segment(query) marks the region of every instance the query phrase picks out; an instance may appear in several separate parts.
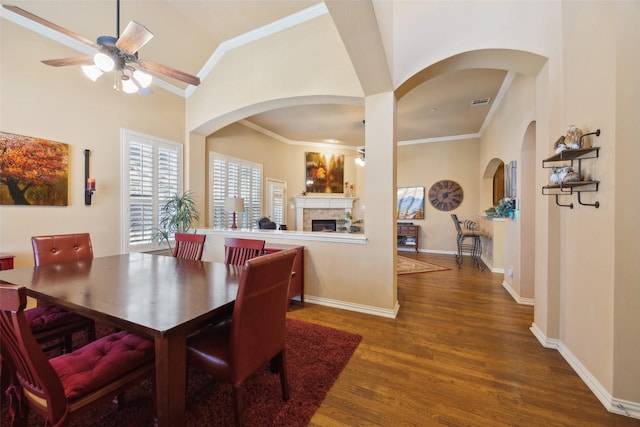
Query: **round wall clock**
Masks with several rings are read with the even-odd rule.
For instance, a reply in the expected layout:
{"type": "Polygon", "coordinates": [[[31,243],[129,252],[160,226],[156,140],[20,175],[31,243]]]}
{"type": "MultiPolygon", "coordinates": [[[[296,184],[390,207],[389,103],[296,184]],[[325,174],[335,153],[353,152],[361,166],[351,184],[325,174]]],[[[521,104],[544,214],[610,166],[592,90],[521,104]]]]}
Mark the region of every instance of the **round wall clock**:
{"type": "Polygon", "coordinates": [[[441,211],[449,211],[458,207],[462,202],[464,194],[460,185],[454,181],[450,180],[440,180],[433,184],[429,190],[428,195],[429,200],[432,206],[441,211]]]}

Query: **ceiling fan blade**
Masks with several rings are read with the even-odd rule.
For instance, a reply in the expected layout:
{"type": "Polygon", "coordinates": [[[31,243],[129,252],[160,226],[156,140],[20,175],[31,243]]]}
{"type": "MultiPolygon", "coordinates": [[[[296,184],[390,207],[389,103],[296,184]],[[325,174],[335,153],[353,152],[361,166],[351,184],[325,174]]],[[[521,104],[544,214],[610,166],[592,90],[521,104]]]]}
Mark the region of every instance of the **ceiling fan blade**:
{"type": "Polygon", "coordinates": [[[136,52],[149,41],[153,38],[153,34],[144,26],[134,21],[130,21],[122,34],[116,42],[116,46],[130,54],[134,54],[136,52]]]}
{"type": "Polygon", "coordinates": [[[139,60],[138,62],[142,68],[154,73],[170,77],[184,82],[190,84],[197,87],[200,83],[200,78],[174,69],[166,66],[151,62],[147,61],[139,60]]]}
{"type": "Polygon", "coordinates": [[[82,56],[78,57],[58,59],[46,60],[40,61],[45,64],[56,67],[66,66],[73,65],[93,65],[95,60],[90,56],[82,56]]]}
{"type": "Polygon", "coordinates": [[[3,5],[4,8],[10,10],[10,11],[30,20],[60,33],[76,40],[82,43],[95,48],[97,45],[93,42],[66,29],[50,22],[31,13],[25,10],[15,6],[9,5],[3,5]]]}

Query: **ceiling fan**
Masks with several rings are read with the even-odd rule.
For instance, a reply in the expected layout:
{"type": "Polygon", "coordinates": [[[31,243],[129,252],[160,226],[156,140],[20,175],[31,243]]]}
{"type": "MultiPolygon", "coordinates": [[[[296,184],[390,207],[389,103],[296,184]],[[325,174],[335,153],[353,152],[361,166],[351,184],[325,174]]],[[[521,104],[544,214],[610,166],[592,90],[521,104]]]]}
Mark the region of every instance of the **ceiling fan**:
{"type": "Polygon", "coordinates": [[[120,0],[117,0],[117,36],[100,36],[95,43],[64,28],[50,22],[16,6],[3,5],[4,8],[34,22],[44,26],[93,48],[98,52],[93,57],[87,56],[47,60],[42,60],[44,64],[57,67],[73,65],[81,65],[87,77],[95,81],[104,73],[114,70],[119,71],[114,78],[114,89],[121,90],[127,93],[149,94],[153,92],[148,88],[153,77],[143,71],[169,77],[197,87],[200,83],[199,77],[156,63],[140,59],[137,51],[153,38],[153,34],[144,26],[134,21],[129,22],[123,33],[120,35],[120,0]]]}

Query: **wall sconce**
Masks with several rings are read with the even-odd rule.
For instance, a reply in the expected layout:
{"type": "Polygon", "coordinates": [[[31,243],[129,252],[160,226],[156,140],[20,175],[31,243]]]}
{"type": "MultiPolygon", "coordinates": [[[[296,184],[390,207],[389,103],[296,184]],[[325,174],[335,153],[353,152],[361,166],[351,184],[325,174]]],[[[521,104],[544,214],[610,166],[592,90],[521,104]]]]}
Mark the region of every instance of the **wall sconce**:
{"type": "Polygon", "coordinates": [[[245,212],[244,200],[243,198],[233,197],[228,197],[226,200],[225,208],[227,212],[233,212],[233,220],[232,224],[231,229],[237,229],[236,216],[236,212],[245,212]]]}
{"type": "Polygon", "coordinates": [[[88,177],[90,176],[89,171],[89,157],[91,154],[90,150],[86,149],[84,150],[85,162],[84,186],[85,196],[85,205],[92,205],[92,198],[93,194],[96,190],[96,183],[95,179],[88,177]]]}

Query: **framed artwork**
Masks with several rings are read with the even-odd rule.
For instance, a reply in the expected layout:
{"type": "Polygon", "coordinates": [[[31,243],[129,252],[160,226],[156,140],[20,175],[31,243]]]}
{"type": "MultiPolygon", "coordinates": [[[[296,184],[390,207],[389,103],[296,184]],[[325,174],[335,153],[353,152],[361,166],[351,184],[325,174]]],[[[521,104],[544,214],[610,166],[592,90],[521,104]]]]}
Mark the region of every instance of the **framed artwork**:
{"type": "Polygon", "coordinates": [[[61,143],[33,137],[19,135],[10,133],[0,132],[0,204],[9,205],[68,206],[68,166],[69,148],[68,144],[61,143]]]}
{"type": "Polygon", "coordinates": [[[327,159],[327,155],[313,152],[305,152],[306,177],[306,193],[343,193],[344,189],[344,155],[340,154],[336,155],[332,155],[327,159]]]}
{"type": "Polygon", "coordinates": [[[397,219],[425,219],[424,210],[424,203],[425,187],[399,187],[397,190],[397,219]]]}

